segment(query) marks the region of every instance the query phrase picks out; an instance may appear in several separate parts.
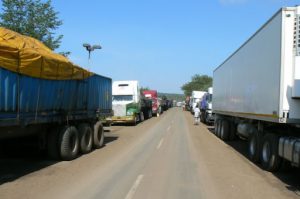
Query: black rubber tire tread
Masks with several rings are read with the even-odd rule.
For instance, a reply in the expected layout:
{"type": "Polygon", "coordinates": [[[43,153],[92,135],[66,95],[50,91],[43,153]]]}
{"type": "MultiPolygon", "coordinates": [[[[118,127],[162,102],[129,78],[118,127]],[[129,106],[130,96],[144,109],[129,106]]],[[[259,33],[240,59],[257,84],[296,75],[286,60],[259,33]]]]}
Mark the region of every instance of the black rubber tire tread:
{"type": "Polygon", "coordinates": [[[222,121],[224,120],[220,119],[218,120],[218,124],[217,127],[218,125],[217,131],[217,135],[216,133],[217,137],[219,137],[220,138],[222,126],[222,121]]]}
{"type": "Polygon", "coordinates": [[[229,140],[232,141],[237,139],[236,130],[237,127],[235,123],[231,121],[230,124],[230,125],[229,140]]]}
{"type": "Polygon", "coordinates": [[[274,134],[269,133],[265,135],[262,144],[261,157],[261,161],[263,169],[264,169],[271,172],[275,172],[279,170],[281,166],[282,160],[282,159],[278,154],[278,148],[279,138],[278,136],[274,134]],[[266,141],[267,142],[268,142],[270,146],[271,157],[268,162],[265,162],[263,156],[263,147],[266,141]]]}
{"type": "Polygon", "coordinates": [[[104,143],[104,129],[102,123],[99,121],[95,123],[93,131],[93,147],[97,149],[102,147],[104,143]]]}
{"type": "Polygon", "coordinates": [[[262,146],[262,144],[263,138],[259,132],[255,132],[249,139],[248,144],[248,156],[251,161],[255,163],[261,162],[260,161],[260,157],[262,146]],[[254,152],[251,152],[251,143],[252,141],[255,142],[255,148],[254,152]]]}
{"type": "Polygon", "coordinates": [[[213,132],[216,136],[217,132],[218,124],[218,120],[215,120],[214,125],[214,132],[213,132]]]}
{"type": "Polygon", "coordinates": [[[84,154],[88,153],[92,150],[93,140],[93,131],[91,127],[88,123],[83,123],[78,126],[79,140],[80,152],[84,154]]]}
{"type": "Polygon", "coordinates": [[[60,159],[58,143],[59,136],[58,138],[59,133],[59,129],[57,128],[53,128],[47,135],[47,151],[48,155],[51,159],[58,160],[60,159]]]}
{"type": "Polygon", "coordinates": [[[223,121],[222,119],[222,123],[220,131],[220,138],[225,141],[227,141],[229,138],[229,134],[230,130],[229,128],[230,126],[228,121],[224,119],[223,121]]]}
{"type": "Polygon", "coordinates": [[[75,159],[77,157],[79,149],[79,136],[76,127],[72,126],[64,126],[60,132],[59,139],[59,149],[61,159],[67,161],[75,159]],[[72,147],[70,143],[72,137],[72,135],[75,140],[74,139],[74,144],[72,147]]]}
{"type": "Polygon", "coordinates": [[[144,114],[141,110],[140,114],[139,118],[140,116],[140,122],[142,122],[146,119],[145,118],[144,114]]]}

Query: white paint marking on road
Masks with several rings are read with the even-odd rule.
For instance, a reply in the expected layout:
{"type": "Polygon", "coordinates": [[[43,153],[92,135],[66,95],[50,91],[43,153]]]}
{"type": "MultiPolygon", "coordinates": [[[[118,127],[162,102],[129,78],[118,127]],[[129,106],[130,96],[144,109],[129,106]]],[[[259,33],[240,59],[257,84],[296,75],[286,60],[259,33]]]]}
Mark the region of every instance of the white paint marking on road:
{"type": "Polygon", "coordinates": [[[169,131],[171,127],[170,125],[167,129],[167,131],[169,131]]]}
{"type": "Polygon", "coordinates": [[[125,198],[126,199],[132,199],[140,183],[144,176],[145,175],[139,175],[136,180],[135,182],[128,193],[127,194],[125,198]]]}
{"type": "Polygon", "coordinates": [[[162,138],[156,148],[159,149],[161,146],[164,140],[163,138],[162,138]]]}

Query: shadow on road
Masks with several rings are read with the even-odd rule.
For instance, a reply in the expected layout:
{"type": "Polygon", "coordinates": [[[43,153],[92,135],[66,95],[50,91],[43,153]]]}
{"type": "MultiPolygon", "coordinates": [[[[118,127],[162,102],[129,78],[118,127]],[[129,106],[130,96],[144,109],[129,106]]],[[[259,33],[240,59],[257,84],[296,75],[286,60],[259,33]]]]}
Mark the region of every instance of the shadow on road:
{"type": "MultiPolygon", "coordinates": [[[[284,183],[286,188],[290,191],[294,192],[295,194],[300,196],[300,181],[299,183],[300,175],[300,169],[290,166],[290,164],[284,163],[282,169],[279,171],[272,174],[275,176],[281,181],[284,183]]],[[[247,141],[239,139],[232,141],[224,141],[226,144],[242,155],[250,161],[251,161],[248,157],[248,150],[247,141]]],[[[212,133],[214,133],[214,127],[212,126],[207,126],[207,129],[212,133]]],[[[263,170],[260,164],[256,164],[256,166],[263,170]]]]}
{"type": "Polygon", "coordinates": [[[33,172],[37,171],[54,164],[58,161],[47,159],[46,152],[38,149],[37,142],[36,138],[29,137],[22,139],[14,139],[2,141],[0,143],[0,185],[9,182],[13,181],[21,177],[33,172]]]}
{"type": "MultiPolygon", "coordinates": [[[[37,139],[30,137],[27,138],[6,140],[0,142],[0,185],[11,182],[29,174],[40,170],[55,164],[60,161],[51,160],[47,155],[46,151],[41,151],[37,145],[37,139]]],[[[106,135],[104,141],[104,146],[109,143],[116,141],[119,137],[116,135],[106,135]]]]}

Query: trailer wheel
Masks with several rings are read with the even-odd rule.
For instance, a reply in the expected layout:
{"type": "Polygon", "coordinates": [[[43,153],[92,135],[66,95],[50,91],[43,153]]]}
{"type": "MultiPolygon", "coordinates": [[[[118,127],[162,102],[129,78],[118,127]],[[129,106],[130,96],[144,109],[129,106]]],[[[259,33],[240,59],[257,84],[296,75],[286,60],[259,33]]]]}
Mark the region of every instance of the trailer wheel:
{"type": "Polygon", "coordinates": [[[48,155],[51,159],[58,160],[60,158],[59,153],[58,142],[58,138],[59,130],[58,132],[57,128],[52,129],[48,134],[47,137],[47,151],[48,155]]]}
{"type": "Polygon", "coordinates": [[[79,125],[78,129],[79,135],[80,151],[83,153],[89,153],[91,151],[92,147],[92,137],[93,133],[92,129],[89,124],[85,123],[83,123],[79,125]]]}
{"type": "Polygon", "coordinates": [[[279,170],[282,160],[282,159],[278,154],[278,144],[279,140],[278,136],[277,136],[273,134],[266,134],[264,137],[262,146],[261,155],[261,160],[263,169],[268,170],[266,171],[274,172],[278,170],[279,170]]]}
{"type": "Polygon", "coordinates": [[[140,115],[140,122],[143,122],[145,120],[144,115],[144,114],[141,110],[140,115]]]}
{"type": "Polygon", "coordinates": [[[215,120],[214,127],[214,134],[216,135],[217,134],[218,124],[218,120],[215,120]]]}
{"type": "Polygon", "coordinates": [[[220,131],[220,138],[225,141],[228,140],[229,136],[229,122],[226,120],[222,120],[222,123],[220,131]]]}
{"type": "Polygon", "coordinates": [[[152,110],[149,110],[148,113],[148,119],[151,118],[152,118],[152,110]]]}
{"type": "Polygon", "coordinates": [[[261,147],[262,138],[258,132],[254,133],[253,133],[248,142],[248,152],[250,160],[256,163],[260,161],[260,157],[261,147]]]}
{"type": "Polygon", "coordinates": [[[60,132],[59,139],[59,143],[60,155],[62,160],[71,160],[77,157],[78,152],[79,148],[79,138],[77,129],[73,126],[65,126],[60,132]]]}
{"type": "Polygon", "coordinates": [[[216,134],[218,138],[219,136],[220,138],[222,126],[222,121],[224,120],[220,119],[218,121],[216,134]]]}
{"type": "Polygon", "coordinates": [[[93,133],[93,147],[97,149],[102,147],[104,142],[104,129],[102,123],[99,121],[95,123],[93,133]]]}
{"type": "Polygon", "coordinates": [[[231,121],[230,124],[229,141],[230,140],[231,141],[235,140],[237,136],[236,135],[236,127],[235,123],[231,121]]]}

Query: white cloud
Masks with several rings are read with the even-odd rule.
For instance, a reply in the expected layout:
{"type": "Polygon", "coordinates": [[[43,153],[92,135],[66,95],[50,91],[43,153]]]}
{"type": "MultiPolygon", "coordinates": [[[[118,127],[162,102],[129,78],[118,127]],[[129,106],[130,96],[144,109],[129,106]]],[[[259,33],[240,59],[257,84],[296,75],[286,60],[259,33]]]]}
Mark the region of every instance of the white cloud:
{"type": "Polygon", "coordinates": [[[225,5],[234,4],[239,4],[247,2],[247,0],[219,0],[220,3],[225,5]]]}

